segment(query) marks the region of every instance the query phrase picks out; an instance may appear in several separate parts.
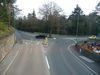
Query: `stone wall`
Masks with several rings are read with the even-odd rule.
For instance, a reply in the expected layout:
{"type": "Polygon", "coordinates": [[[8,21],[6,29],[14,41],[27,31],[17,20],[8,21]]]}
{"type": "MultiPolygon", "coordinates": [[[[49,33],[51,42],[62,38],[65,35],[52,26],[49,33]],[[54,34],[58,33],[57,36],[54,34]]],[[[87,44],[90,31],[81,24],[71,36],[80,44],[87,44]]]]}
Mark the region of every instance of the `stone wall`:
{"type": "Polygon", "coordinates": [[[0,39],[0,63],[2,61],[11,50],[11,49],[13,46],[15,42],[15,34],[13,34],[4,38],[0,39]]]}

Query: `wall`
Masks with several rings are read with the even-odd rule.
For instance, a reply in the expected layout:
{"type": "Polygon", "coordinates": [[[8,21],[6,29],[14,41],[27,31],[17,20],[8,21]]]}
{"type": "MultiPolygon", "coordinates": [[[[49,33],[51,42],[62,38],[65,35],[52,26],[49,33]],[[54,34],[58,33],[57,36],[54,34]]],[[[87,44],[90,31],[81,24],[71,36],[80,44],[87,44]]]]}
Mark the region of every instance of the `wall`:
{"type": "Polygon", "coordinates": [[[4,38],[0,39],[0,63],[2,61],[11,50],[11,49],[13,46],[15,42],[14,43],[15,39],[15,34],[13,34],[4,38]]]}

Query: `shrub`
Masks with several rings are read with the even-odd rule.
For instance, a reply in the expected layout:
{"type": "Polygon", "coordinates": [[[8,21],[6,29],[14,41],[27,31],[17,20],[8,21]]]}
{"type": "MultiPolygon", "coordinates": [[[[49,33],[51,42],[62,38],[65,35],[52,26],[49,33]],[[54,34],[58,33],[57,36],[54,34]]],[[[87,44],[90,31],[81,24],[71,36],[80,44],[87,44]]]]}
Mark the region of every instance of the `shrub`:
{"type": "Polygon", "coordinates": [[[0,37],[8,35],[11,33],[12,33],[12,27],[9,27],[5,24],[7,23],[1,22],[0,23],[0,37]]]}

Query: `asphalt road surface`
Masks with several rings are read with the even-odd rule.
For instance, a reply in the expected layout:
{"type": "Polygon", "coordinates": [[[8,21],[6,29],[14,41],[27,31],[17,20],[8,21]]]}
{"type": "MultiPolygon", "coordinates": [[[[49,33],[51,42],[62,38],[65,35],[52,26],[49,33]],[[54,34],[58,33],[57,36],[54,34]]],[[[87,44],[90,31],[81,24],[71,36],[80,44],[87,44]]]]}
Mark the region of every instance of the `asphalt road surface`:
{"type": "Polygon", "coordinates": [[[84,62],[82,62],[71,52],[70,47],[71,44],[74,43],[73,40],[68,40],[70,39],[65,40],[61,39],[54,39],[53,41],[52,39],[50,43],[49,41],[49,44],[47,48],[45,48],[47,55],[49,61],[50,69],[50,74],[53,75],[97,75],[95,74],[99,75],[92,70],[93,69],[87,68],[87,66],[82,63],[84,62]]]}
{"type": "Polygon", "coordinates": [[[39,42],[37,43],[38,42],[27,41],[29,40],[25,41],[27,40],[23,41],[23,44],[20,50],[19,51],[19,52],[16,56],[14,60],[11,61],[13,61],[8,70],[7,71],[6,70],[4,74],[7,75],[49,75],[49,71],[48,71],[45,59],[42,51],[42,47],[39,42]]]}
{"type": "Polygon", "coordinates": [[[89,68],[85,65],[84,64],[84,63],[77,58],[70,49],[70,46],[74,43],[76,42],[70,39],[64,39],[58,38],[58,36],[57,35],[56,39],[50,38],[48,42],[49,42],[48,45],[42,45],[42,40],[38,40],[33,37],[37,34],[34,35],[34,34],[25,33],[20,31],[16,31],[17,39],[18,42],[19,40],[23,43],[20,44],[20,48],[18,48],[18,50],[11,62],[7,67],[3,73],[3,75],[98,75],[97,73],[90,68],[89,68]]]}

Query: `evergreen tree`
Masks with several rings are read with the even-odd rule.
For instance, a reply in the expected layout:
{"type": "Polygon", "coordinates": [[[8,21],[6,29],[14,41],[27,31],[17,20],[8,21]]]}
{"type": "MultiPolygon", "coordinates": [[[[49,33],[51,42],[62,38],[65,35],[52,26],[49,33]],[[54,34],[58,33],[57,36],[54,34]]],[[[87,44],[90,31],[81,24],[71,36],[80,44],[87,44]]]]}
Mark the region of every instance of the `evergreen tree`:
{"type": "Polygon", "coordinates": [[[83,13],[83,12],[79,6],[78,7],[78,4],[72,13],[69,17],[68,20],[70,24],[69,25],[68,29],[68,33],[76,35],[74,34],[77,34],[82,35],[87,34],[88,31],[86,30],[88,27],[86,23],[86,19],[84,14],[83,13]]]}

